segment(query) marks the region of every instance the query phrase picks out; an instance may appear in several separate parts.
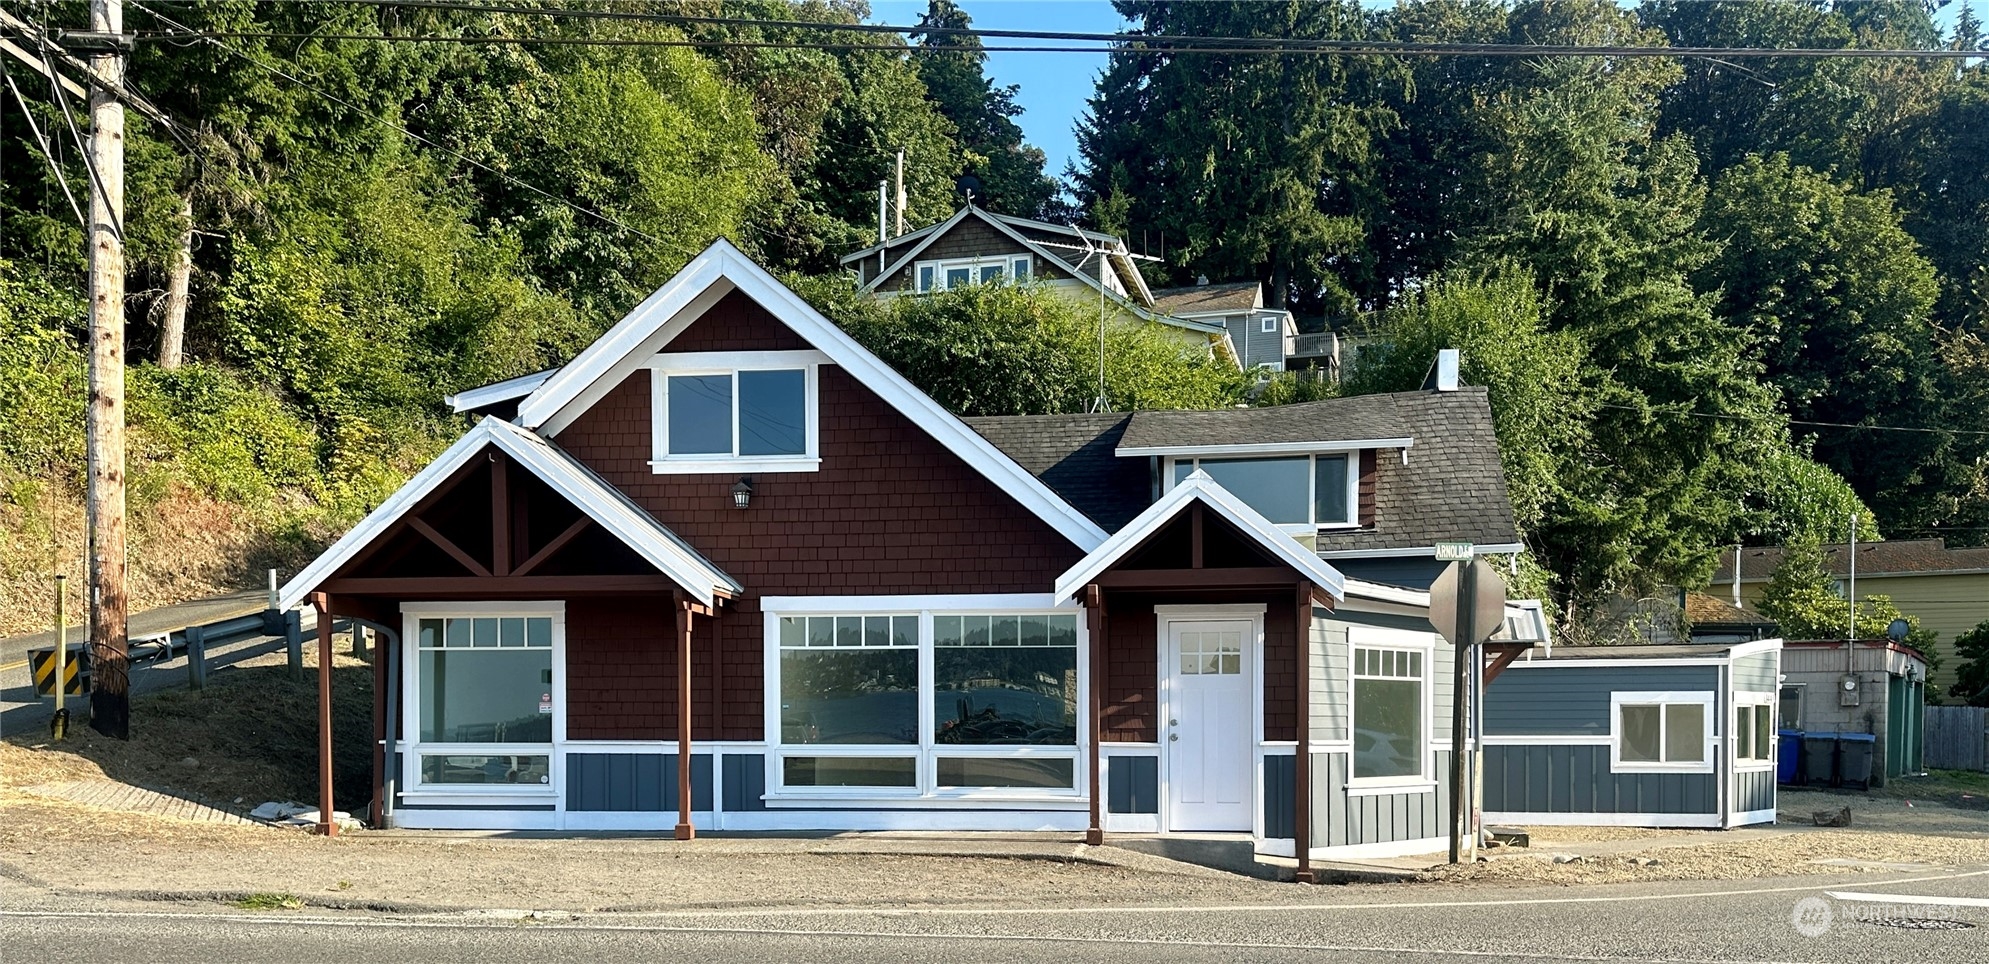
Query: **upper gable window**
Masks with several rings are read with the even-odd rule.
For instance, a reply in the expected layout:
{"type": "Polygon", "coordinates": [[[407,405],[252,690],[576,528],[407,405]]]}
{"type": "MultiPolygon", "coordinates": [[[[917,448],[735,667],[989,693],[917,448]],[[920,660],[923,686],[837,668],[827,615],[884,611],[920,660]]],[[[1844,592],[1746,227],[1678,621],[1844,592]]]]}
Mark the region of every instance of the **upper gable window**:
{"type": "Polygon", "coordinates": [[[918,262],[916,266],[917,292],[928,293],[972,284],[997,282],[1005,279],[1017,282],[1027,281],[1033,274],[1032,258],[1028,255],[981,257],[918,262]]]}
{"type": "Polygon", "coordinates": [[[819,467],[816,388],[819,353],[802,352],[659,354],[652,364],[654,404],[652,469],[659,473],[691,473],[757,469],[761,471],[813,471],[819,467]]]}
{"type": "Polygon", "coordinates": [[[1349,527],[1358,524],[1354,514],[1358,503],[1358,472],[1352,468],[1353,452],[1312,455],[1172,459],[1172,482],[1177,484],[1198,468],[1238,499],[1290,533],[1300,536],[1317,528],[1349,527]]]}

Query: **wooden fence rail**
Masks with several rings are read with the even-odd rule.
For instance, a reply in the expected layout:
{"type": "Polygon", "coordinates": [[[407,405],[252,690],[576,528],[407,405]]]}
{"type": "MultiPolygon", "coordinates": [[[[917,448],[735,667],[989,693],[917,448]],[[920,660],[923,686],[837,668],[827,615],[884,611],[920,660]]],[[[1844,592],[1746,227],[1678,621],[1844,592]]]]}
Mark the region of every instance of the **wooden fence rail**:
{"type": "Polygon", "coordinates": [[[1989,708],[1954,706],[1927,706],[1924,711],[1924,765],[1928,768],[1966,770],[1989,772],[1989,708]]]}

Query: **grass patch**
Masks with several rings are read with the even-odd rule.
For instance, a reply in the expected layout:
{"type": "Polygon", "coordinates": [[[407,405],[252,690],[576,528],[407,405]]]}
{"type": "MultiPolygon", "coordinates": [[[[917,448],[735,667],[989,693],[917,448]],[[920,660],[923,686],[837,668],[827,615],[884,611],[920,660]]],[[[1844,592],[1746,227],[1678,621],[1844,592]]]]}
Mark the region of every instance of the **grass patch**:
{"type": "Polygon", "coordinates": [[[302,909],[304,905],[302,899],[294,895],[269,892],[258,892],[232,902],[232,906],[245,910],[295,910],[302,909]]]}
{"type": "Polygon", "coordinates": [[[1926,777],[1906,776],[1889,778],[1885,786],[1874,791],[1888,797],[1918,801],[1937,801],[1962,809],[1989,810],[1989,773],[1954,770],[1931,770],[1926,777]]]}

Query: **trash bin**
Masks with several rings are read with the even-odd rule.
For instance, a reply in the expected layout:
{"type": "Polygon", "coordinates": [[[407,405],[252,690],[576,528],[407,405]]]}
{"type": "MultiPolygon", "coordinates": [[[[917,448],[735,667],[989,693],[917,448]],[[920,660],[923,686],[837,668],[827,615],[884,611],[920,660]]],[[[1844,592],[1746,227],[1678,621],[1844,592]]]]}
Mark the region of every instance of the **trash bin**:
{"type": "Polygon", "coordinates": [[[1812,786],[1835,786],[1837,780],[1838,734],[1831,732],[1810,732],[1804,734],[1802,740],[1802,764],[1805,784],[1812,786]]]}
{"type": "Polygon", "coordinates": [[[1838,781],[1839,785],[1847,787],[1855,785],[1861,789],[1870,790],[1872,782],[1876,736],[1872,734],[1843,733],[1838,736],[1840,749],[1838,781]]]}
{"type": "Polygon", "coordinates": [[[1801,743],[1804,735],[1800,730],[1783,729],[1778,731],[1777,772],[1777,782],[1783,784],[1796,784],[1799,780],[1799,766],[1801,755],[1801,743]]]}

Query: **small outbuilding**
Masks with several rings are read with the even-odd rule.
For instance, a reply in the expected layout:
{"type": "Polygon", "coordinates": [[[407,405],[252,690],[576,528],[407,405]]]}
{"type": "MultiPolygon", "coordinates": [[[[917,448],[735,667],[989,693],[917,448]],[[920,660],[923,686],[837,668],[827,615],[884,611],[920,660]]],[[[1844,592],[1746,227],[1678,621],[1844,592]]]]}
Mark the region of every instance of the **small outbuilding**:
{"type": "Polygon", "coordinates": [[[1776,814],[1776,705],[1783,643],[1777,639],[1726,644],[1571,646],[1532,650],[1500,671],[1486,686],[1483,731],[1483,816],[1486,823],[1724,828],[1774,822],[1776,814]]]}
{"type": "Polygon", "coordinates": [[[1874,744],[1869,777],[1805,772],[1804,781],[1818,785],[1848,780],[1852,785],[1882,786],[1887,778],[1922,772],[1923,724],[1928,668],[1926,657],[1913,647],[1886,639],[1847,642],[1838,640],[1788,642],[1778,697],[1780,727],[1822,740],[1829,735],[1869,736],[1874,744]]]}

